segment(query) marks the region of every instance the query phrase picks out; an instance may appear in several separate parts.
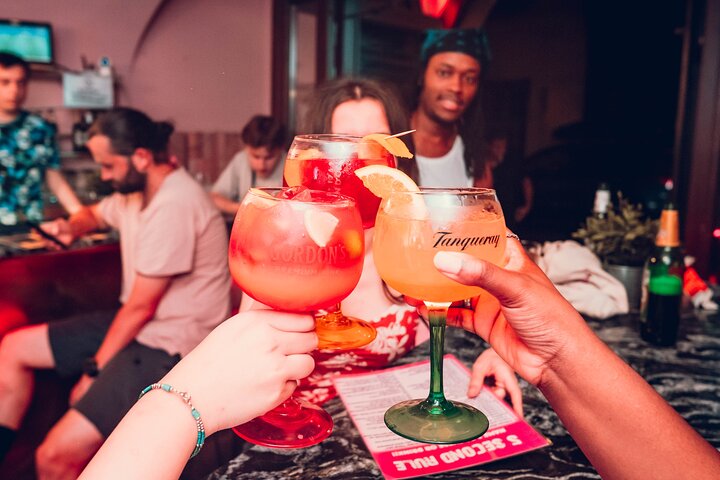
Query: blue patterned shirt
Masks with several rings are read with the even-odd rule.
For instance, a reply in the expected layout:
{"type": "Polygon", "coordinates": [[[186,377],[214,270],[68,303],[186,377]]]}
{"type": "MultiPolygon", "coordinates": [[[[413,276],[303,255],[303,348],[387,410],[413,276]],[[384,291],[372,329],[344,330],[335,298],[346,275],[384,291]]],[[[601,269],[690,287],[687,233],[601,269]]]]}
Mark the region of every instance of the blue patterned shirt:
{"type": "Polygon", "coordinates": [[[42,186],[44,182],[46,169],[57,169],[61,166],[55,137],[56,127],[39,116],[21,110],[17,118],[7,124],[0,124],[0,224],[13,225],[18,222],[20,213],[29,220],[42,222],[43,214],[42,186]]]}

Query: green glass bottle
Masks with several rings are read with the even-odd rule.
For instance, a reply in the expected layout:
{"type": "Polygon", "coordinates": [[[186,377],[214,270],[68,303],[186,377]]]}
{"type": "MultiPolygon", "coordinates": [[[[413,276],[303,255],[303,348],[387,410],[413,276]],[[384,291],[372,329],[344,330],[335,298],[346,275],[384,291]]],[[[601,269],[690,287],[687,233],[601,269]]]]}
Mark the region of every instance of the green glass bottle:
{"type": "Polygon", "coordinates": [[[642,339],[649,343],[660,346],[671,346],[675,344],[680,320],[680,314],[683,289],[684,261],[679,239],[678,210],[670,203],[665,206],[661,214],[660,226],[656,239],[656,250],[646,264],[642,305],[640,331],[642,339]]]}

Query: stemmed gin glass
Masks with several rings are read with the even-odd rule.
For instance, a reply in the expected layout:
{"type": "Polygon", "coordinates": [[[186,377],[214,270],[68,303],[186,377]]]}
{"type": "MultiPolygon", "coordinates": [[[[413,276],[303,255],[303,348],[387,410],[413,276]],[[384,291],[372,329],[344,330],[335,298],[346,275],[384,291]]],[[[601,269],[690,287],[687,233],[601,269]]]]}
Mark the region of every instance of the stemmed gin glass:
{"type": "MultiPolygon", "coordinates": [[[[229,263],[231,275],[245,294],[276,310],[312,313],[338,303],[354,289],[360,278],[363,263],[364,241],[361,218],[354,199],[342,195],[296,187],[277,189],[251,189],[246,195],[235,217],[229,244],[229,263]]],[[[332,418],[322,408],[292,397],[264,415],[234,428],[236,434],[253,443],[274,448],[298,448],[318,444],[332,432],[332,418]]]]}
{"type": "MultiPolygon", "coordinates": [[[[354,173],[357,169],[370,165],[384,165],[395,167],[395,157],[378,143],[354,136],[325,134],[326,135],[299,135],[295,137],[288,153],[284,169],[284,181],[290,187],[300,185],[313,189],[339,193],[354,198],[360,211],[364,229],[373,227],[380,202],[380,198],[371,193],[354,173]]],[[[317,331],[320,349],[347,350],[361,347],[370,343],[376,338],[376,331],[370,322],[342,315],[339,302],[317,318],[317,331]]]]}
{"type": "Polygon", "coordinates": [[[462,285],[444,276],[434,267],[433,258],[438,251],[463,252],[499,265],[503,258],[506,241],[504,216],[494,190],[475,188],[460,189],[422,189],[417,192],[394,192],[386,199],[377,216],[374,243],[374,258],[379,274],[388,285],[407,296],[422,300],[427,307],[431,332],[430,392],[427,398],[401,402],[391,407],[385,414],[385,424],[394,432],[409,439],[421,442],[447,444],[464,442],[481,436],[488,429],[488,420],[484,414],[470,405],[448,401],[443,394],[443,345],[447,310],[452,302],[478,296],[482,290],[478,287],[462,285]]]}

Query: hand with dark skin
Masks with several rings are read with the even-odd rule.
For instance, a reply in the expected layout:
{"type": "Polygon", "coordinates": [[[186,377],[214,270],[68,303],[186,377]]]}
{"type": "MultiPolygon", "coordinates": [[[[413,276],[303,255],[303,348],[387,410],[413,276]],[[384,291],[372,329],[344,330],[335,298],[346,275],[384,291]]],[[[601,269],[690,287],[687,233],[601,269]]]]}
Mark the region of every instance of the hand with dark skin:
{"type": "Polygon", "coordinates": [[[498,355],[526,380],[540,389],[577,443],[604,479],[720,479],[720,453],[691,428],[642,378],[607,347],[592,331],[578,312],[561,296],[541,270],[527,256],[518,240],[509,238],[507,246],[507,265],[500,267],[462,253],[440,252],[435,256],[435,266],[450,278],[463,284],[480,286],[500,302],[479,301],[474,312],[465,311],[447,321],[479,335],[491,345],[498,355]]]}

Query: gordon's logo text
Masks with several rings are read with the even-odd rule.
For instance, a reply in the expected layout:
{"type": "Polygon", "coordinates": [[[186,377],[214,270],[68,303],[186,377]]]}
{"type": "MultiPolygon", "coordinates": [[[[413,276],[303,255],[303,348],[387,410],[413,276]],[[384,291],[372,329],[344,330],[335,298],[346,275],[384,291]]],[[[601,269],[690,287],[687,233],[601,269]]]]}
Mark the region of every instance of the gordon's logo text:
{"type": "Polygon", "coordinates": [[[289,247],[279,247],[272,250],[271,257],[271,261],[276,262],[298,264],[311,264],[318,263],[331,265],[348,261],[348,253],[344,244],[325,247],[303,246],[289,247]]]}

